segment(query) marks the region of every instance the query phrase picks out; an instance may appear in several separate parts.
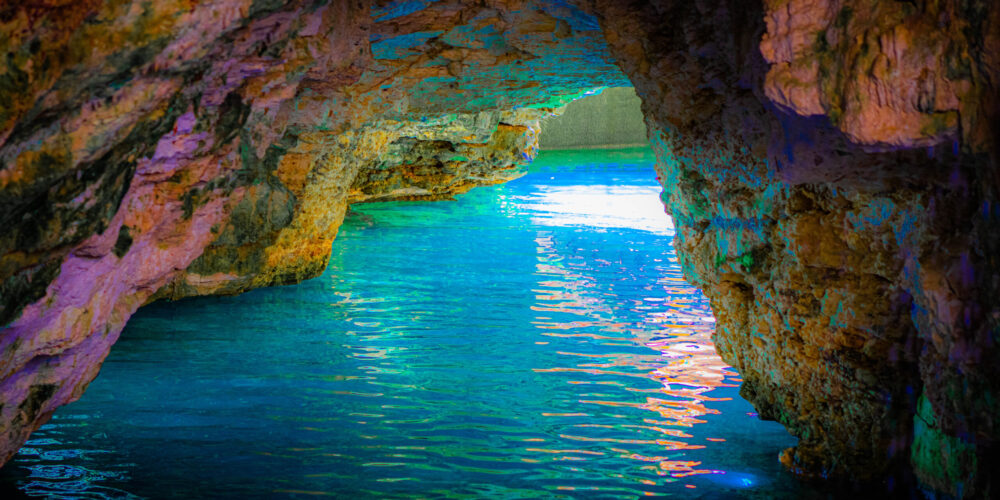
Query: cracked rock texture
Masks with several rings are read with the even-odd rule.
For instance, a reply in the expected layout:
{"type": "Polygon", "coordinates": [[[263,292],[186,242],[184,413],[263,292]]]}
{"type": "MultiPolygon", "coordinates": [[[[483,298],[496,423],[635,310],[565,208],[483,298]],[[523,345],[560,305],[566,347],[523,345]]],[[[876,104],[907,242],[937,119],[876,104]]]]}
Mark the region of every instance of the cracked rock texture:
{"type": "Polygon", "coordinates": [[[911,491],[922,487],[960,498],[1000,495],[990,476],[1000,462],[997,440],[1000,422],[1000,211],[998,82],[1000,67],[1000,4],[984,0],[893,2],[869,0],[594,0],[390,1],[166,0],[157,2],[86,0],[0,3],[0,225],[0,459],[6,460],[57,407],[81,396],[131,314],[148,300],[223,293],[294,282],[320,274],[348,204],[393,199],[434,200],[515,177],[536,150],[539,117],[595,88],[635,85],[657,157],[664,202],[678,229],[676,244],[687,278],[705,291],[718,318],[717,349],[744,377],[743,393],[765,417],[781,421],[801,442],[780,457],[797,474],[911,491]]]}
{"type": "Polygon", "coordinates": [[[715,343],[721,355],[745,377],[741,393],[767,418],[777,419],[801,439],[797,447],[784,451],[780,460],[801,475],[856,483],[870,481],[904,494],[919,486],[962,498],[1000,495],[991,476],[998,465],[1000,346],[998,290],[997,92],[999,4],[988,2],[889,2],[794,0],[750,2],[713,0],[700,2],[595,2],[609,46],[640,94],[657,153],[664,200],[679,232],[675,242],[687,278],[705,291],[718,318],[715,343]]]}
{"type": "Polygon", "coordinates": [[[594,18],[561,4],[441,2],[417,10],[402,2],[240,0],[139,2],[90,0],[77,2],[7,2],[0,5],[0,33],[5,61],[0,67],[0,310],[0,460],[5,461],[56,408],[81,396],[131,314],[149,300],[218,293],[236,293],[255,287],[297,282],[321,273],[348,203],[395,199],[442,199],[477,186],[512,179],[537,150],[538,119],[550,110],[596,88],[628,84],[622,73],[609,61],[594,18]]]}

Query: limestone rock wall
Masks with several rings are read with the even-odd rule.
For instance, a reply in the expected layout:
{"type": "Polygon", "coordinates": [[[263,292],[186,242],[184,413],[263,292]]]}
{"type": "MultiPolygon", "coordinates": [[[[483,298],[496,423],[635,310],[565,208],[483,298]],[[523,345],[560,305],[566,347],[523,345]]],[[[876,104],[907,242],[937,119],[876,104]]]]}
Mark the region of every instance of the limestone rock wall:
{"type": "Polygon", "coordinates": [[[148,300],[220,293],[298,281],[320,273],[348,204],[385,199],[436,199],[514,177],[536,149],[539,117],[596,87],[636,86],[656,152],[664,202],[678,229],[676,245],[688,279],[706,291],[718,318],[717,347],[744,378],[743,393],[765,417],[779,420],[801,439],[781,460],[801,475],[851,481],[891,481],[898,493],[921,486],[963,498],[995,496],[1000,368],[1000,203],[997,73],[1000,63],[1000,5],[986,0],[891,2],[868,0],[603,0],[279,1],[273,0],[135,1],[88,0],[76,2],[8,2],[0,4],[0,33],[6,61],[0,65],[0,373],[0,461],[5,461],[56,408],[81,396],[131,314],[148,300]]]}
{"type": "Polygon", "coordinates": [[[648,124],[653,132],[665,202],[679,230],[675,243],[687,277],[705,291],[718,318],[715,342],[724,359],[744,376],[742,392],[766,418],[777,419],[801,439],[798,446],[783,453],[781,461],[801,475],[852,482],[872,481],[905,494],[921,486],[960,497],[988,497],[998,493],[990,475],[997,465],[998,375],[997,241],[996,57],[998,6],[987,2],[870,2],[778,1],[761,4],[724,0],[700,2],[595,2],[610,47],[642,96],[648,124]]]}
{"type": "Polygon", "coordinates": [[[6,61],[0,68],[0,288],[0,459],[4,462],[58,406],[77,399],[94,376],[131,313],[150,300],[214,293],[235,293],[252,288],[299,281],[321,273],[348,202],[412,197],[433,199],[514,177],[536,151],[538,117],[593,88],[625,85],[625,77],[608,59],[595,19],[563,4],[441,1],[416,8],[406,2],[225,0],[146,2],[89,0],[81,2],[7,2],[0,5],[0,33],[6,61]]]}
{"type": "Polygon", "coordinates": [[[232,207],[230,216],[218,235],[186,269],[176,271],[171,281],[148,300],[216,294],[236,294],[253,288],[295,283],[320,275],[326,266],[337,231],[350,204],[369,201],[446,199],[476,186],[493,184],[519,177],[523,165],[534,158],[537,150],[538,120],[543,110],[529,109],[516,111],[493,111],[467,115],[449,114],[428,122],[380,120],[342,133],[310,133],[299,136],[296,146],[285,153],[268,174],[232,207]]]}

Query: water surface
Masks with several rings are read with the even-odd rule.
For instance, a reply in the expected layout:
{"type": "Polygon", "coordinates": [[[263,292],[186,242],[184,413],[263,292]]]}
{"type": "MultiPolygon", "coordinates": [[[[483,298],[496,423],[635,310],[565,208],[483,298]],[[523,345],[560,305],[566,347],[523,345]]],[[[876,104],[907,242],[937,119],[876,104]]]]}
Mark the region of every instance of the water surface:
{"type": "Polygon", "coordinates": [[[779,424],[759,420],[752,407],[738,396],[739,375],[720,360],[709,340],[715,323],[705,296],[683,280],[671,242],[674,231],[661,205],[649,150],[543,152],[525,177],[500,186],[476,189],[452,202],[368,204],[355,207],[339,234],[327,273],[299,285],[258,290],[236,297],[208,297],[147,306],[132,318],[97,378],[80,401],[60,409],[0,474],[4,488],[26,495],[71,498],[337,497],[510,498],[633,498],[652,495],[689,498],[796,497],[806,492],[777,462],[777,454],[795,441],[779,424]]]}

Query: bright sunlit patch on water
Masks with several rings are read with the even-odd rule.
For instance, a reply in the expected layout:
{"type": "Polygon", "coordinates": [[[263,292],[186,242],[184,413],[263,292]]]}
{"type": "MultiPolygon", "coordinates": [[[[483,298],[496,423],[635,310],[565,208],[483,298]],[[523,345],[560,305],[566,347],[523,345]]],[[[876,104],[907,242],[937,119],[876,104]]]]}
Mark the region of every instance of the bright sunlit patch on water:
{"type": "Polygon", "coordinates": [[[365,204],[344,222],[325,275],[295,286],[262,289],[236,297],[212,297],[148,306],[132,319],[93,384],[79,402],[60,409],[0,475],[0,485],[19,494],[65,498],[220,498],[332,496],[342,498],[629,498],[672,495],[723,498],[745,495],[794,498],[808,492],[777,462],[777,453],[795,442],[777,423],[760,422],[750,405],[738,397],[739,376],[721,361],[710,340],[715,324],[706,298],[682,278],[648,151],[543,152],[527,176],[504,185],[474,190],[455,202],[365,204]]]}
{"type": "Polygon", "coordinates": [[[533,196],[522,199],[516,206],[517,210],[530,213],[532,223],[543,226],[572,226],[596,228],[624,228],[648,231],[671,236],[674,230],[671,219],[666,215],[659,197],[661,190],[658,186],[575,185],[550,187],[540,190],[533,196]]]}

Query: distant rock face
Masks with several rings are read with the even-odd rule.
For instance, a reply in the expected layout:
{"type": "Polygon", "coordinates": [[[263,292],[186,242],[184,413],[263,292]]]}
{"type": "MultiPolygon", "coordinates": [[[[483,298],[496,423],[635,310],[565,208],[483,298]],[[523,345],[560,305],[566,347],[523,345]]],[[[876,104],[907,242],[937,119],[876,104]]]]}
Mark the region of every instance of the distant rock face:
{"type": "Polygon", "coordinates": [[[631,86],[605,89],[598,94],[583,98],[566,105],[561,112],[544,118],[541,122],[541,133],[539,141],[539,149],[545,150],[622,147],[648,145],[648,135],[641,109],[641,101],[631,86]]]}
{"type": "Polygon", "coordinates": [[[874,0],[534,1],[298,1],[246,0],[123,2],[90,0],[75,2],[15,2],[0,6],[6,63],[0,66],[0,326],[0,457],[5,461],[56,408],[82,395],[131,313],[149,300],[221,293],[299,281],[321,273],[348,204],[391,199],[437,199],[515,177],[536,151],[539,117],[596,87],[636,86],[656,152],[665,201],[679,231],[676,243],[687,277],[705,291],[718,317],[717,348],[744,377],[743,393],[765,417],[777,419],[801,439],[781,460],[802,475],[863,482],[892,476],[898,488],[914,475],[925,488],[971,498],[998,494],[989,474],[1000,460],[996,437],[1000,423],[1000,199],[997,83],[1000,69],[1000,5],[990,1],[880,2],[874,0]]]}

